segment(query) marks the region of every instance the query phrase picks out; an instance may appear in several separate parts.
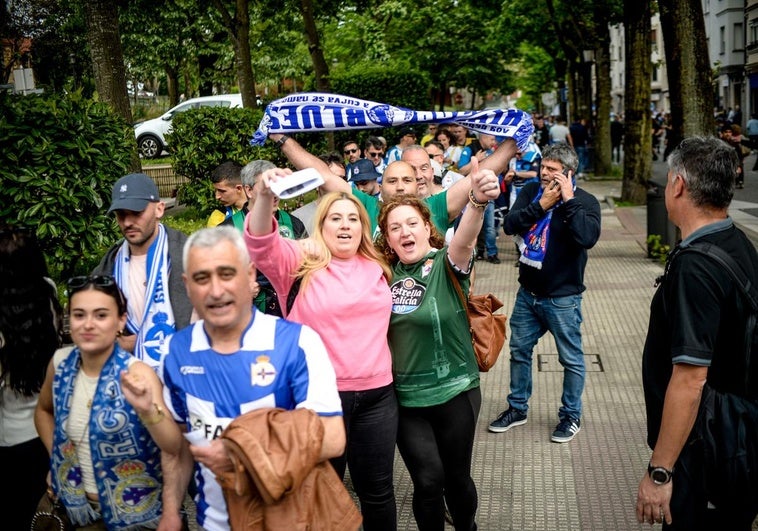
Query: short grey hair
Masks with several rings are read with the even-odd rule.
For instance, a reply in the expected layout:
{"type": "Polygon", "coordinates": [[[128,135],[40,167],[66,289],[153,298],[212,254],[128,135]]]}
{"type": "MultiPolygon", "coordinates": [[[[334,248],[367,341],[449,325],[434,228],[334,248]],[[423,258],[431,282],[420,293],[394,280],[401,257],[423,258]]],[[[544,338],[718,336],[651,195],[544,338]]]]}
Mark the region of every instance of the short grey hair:
{"type": "Polygon", "coordinates": [[[734,147],[721,140],[711,136],[696,136],[683,139],[677,147],[672,151],[667,160],[669,171],[682,177],[690,194],[692,201],[696,206],[720,209],[728,208],[733,197],[736,177],[739,165],[739,160],[734,147]]]}
{"type": "Polygon", "coordinates": [[[276,168],[276,165],[271,162],[266,160],[259,159],[250,162],[241,169],[241,178],[243,185],[253,188],[260,174],[267,170],[276,168]]]}
{"type": "Polygon", "coordinates": [[[184,245],[182,255],[184,272],[186,272],[190,250],[194,247],[209,249],[225,241],[229,241],[236,247],[239,257],[245,266],[251,263],[250,256],[242,236],[240,232],[233,226],[219,226],[210,228],[204,228],[190,235],[184,245]]]}
{"type": "Polygon", "coordinates": [[[578,157],[575,150],[568,144],[564,142],[558,142],[547,146],[542,151],[542,160],[550,160],[558,162],[563,166],[564,170],[569,170],[574,173],[576,173],[578,166],[578,157]]]}

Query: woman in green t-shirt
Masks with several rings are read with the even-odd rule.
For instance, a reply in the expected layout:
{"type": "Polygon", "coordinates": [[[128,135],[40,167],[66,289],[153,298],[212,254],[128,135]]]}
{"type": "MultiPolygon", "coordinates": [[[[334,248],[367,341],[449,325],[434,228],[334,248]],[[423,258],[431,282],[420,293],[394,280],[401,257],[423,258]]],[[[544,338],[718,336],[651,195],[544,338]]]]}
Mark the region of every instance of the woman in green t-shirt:
{"type": "Polygon", "coordinates": [[[393,359],[393,375],[400,408],[397,445],[414,483],[413,506],[415,519],[420,530],[442,530],[444,526],[444,508],[446,499],[456,530],[476,529],[477,491],[470,473],[474,433],[481,402],[478,368],[475,359],[466,314],[453,283],[452,274],[457,277],[464,290],[468,290],[473,253],[487,203],[499,195],[497,176],[489,170],[479,171],[474,160],[470,203],[463,213],[460,224],[448,248],[432,223],[429,210],[421,200],[412,195],[398,195],[384,204],[379,219],[381,234],[378,245],[393,268],[392,292],[393,303],[388,336],[393,359]]]}

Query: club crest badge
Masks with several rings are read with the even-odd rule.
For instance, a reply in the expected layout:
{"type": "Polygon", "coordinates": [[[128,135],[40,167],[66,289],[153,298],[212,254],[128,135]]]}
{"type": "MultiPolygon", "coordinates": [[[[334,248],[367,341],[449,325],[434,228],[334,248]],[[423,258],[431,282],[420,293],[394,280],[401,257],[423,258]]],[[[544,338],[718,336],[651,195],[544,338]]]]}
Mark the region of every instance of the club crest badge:
{"type": "Polygon", "coordinates": [[[251,365],[251,386],[265,387],[271,385],[274,381],[276,377],[276,369],[270,362],[270,356],[261,355],[261,356],[256,357],[256,363],[251,365]]]}

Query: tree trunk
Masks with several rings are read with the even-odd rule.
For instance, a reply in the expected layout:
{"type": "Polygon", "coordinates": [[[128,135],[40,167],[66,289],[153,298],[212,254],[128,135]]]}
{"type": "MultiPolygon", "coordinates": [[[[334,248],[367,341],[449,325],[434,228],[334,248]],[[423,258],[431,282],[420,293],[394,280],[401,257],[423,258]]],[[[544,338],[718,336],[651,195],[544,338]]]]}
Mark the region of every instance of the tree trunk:
{"type": "Polygon", "coordinates": [[[611,170],[611,151],[610,128],[611,93],[610,58],[610,36],[608,25],[604,25],[598,25],[598,29],[602,30],[595,53],[596,102],[597,114],[595,118],[595,123],[593,144],[594,150],[594,175],[609,175],[611,170]]]}
{"type": "Polygon", "coordinates": [[[178,68],[166,66],[165,71],[167,82],[167,87],[169,103],[169,107],[173,107],[179,104],[178,81],[179,77],[178,68]]]}
{"type": "Polygon", "coordinates": [[[625,64],[625,98],[624,121],[625,128],[624,143],[624,169],[621,200],[637,204],[644,204],[647,196],[647,181],[651,175],[652,165],[652,142],[651,135],[652,123],[649,108],[651,88],[652,65],[650,59],[652,49],[650,40],[651,22],[651,7],[650,0],[624,0],[625,64]]]}
{"type": "Polygon", "coordinates": [[[329,69],[324,56],[315,20],[313,4],[312,0],[301,0],[301,9],[309,51],[314,68],[316,89],[321,92],[331,92],[329,76],[329,69]]]}
{"type": "Polygon", "coordinates": [[[237,69],[238,83],[244,107],[257,108],[257,103],[254,73],[252,67],[249,32],[250,32],[249,13],[249,0],[235,0],[235,12],[234,17],[231,16],[221,0],[213,0],[213,3],[219,11],[234,48],[236,69],[237,69]]]}
{"type": "Polygon", "coordinates": [[[715,124],[712,111],[712,96],[711,71],[701,0],[659,0],[661,26],[663,34],[670,96],[672,129],[667,137],[667,152],[674,148],[684,137],[696,135],[713,135],[715,124]]]}
{"type": "MultiPolygon", "coordinates": [[[[118,21],[119,17],[117,4],[109,0],[89,0],[84,3],[87,22],[87,36],[92,62],[95,85],[100,101],[105,102],[116,114],[120,116],[130,125],[133,121],[126,83],[126,70],[123,57],[118,21]]],[[[141,171],[141,165],[135,139],[131,165],[131,169],[135,171],[141,171]]]]}

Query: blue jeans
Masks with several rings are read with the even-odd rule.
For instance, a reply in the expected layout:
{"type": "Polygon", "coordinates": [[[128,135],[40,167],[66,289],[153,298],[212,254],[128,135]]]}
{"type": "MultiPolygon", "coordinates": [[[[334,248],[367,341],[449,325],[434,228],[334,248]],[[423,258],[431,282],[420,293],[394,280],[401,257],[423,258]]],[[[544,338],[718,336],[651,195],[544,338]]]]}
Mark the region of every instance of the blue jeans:
{"type": "Polygon", "coordinates": [[[493,201],[489,201],[484,211],[483,223],[478,236],[477,243],[477,253],[481,254],[486,251],[486,257],[498,256],[498,251],[496,243],[497,231],[494,214],[495,210],[495,205],[493,201]]]}
{"type": "Polygon", "coordinates": [[[576,146],[575,149],[578,159],[578,164],[577,173],[582,173],[586,171],[586,169],[589,165],[588,156],[588,151],[586,146],[576,146]]]}
{"type": "Polygon", "coordinates": [[[393,472],[398,423],[398,405],[393,384],[382,387],[361,391],[340,391],[347,440],[345,453],[341,456],[330,460],[338,475],[343,478],[347,464],[355,491],[358,496],[364,521],[362,526],[365,531],[378,531],[395,530],[397,526],[396,505],[394,493],[393,472]]]}
{"type": "Polygon", "coordinates": [[[581,307],[582,295],[550,298],[536,297],[521,287],[518,292],[510,320],[511,336],[509,344],[511,353],[510,364],[511,379],[508,400],[510,407],[526,413],[532,390],[532,365],[533,349],[539,340],[547,331],[551,332],[557,345],[559,360],[564,369],[563,390],[559,412],[559,419],[570,418],[580,420],[582,411],[581,396],[583,391],[585,376],[585,369],[580,328],[582,320],[581,307]]]}

